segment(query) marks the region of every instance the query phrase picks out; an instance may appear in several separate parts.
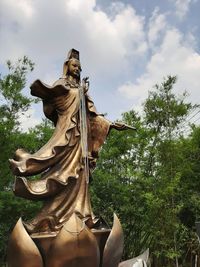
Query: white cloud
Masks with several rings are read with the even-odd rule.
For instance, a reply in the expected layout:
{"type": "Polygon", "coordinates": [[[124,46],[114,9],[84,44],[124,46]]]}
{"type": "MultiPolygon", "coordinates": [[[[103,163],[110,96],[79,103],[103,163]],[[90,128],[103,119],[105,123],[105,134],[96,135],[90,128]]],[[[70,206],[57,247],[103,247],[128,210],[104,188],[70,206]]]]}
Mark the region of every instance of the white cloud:
{"type": "Polygon", "coordinates": [[[200,68],[200,55],[190,46],[191,42],[188,43],[185,39],[183,34],[175,28],[167,29],[161,45],[159,49],[153,53],[146,67],[145,73],[139,76],[136,80],[136,82],[130,82],[120,86],[118,90],[124,95],[129,98],[131,98],[140,103],[147,97],[148,90],[152,89],[153,85],[162,81],[162,79],[168,75],[178,75],[178,80],[176,86],[176,91],[180,93],[186,90],[190,93],[190,100],[196,103],[200,102],[199,88],[200,80],[199,72],[200,68]]]}
{"type": "Polygon", "coordinates": [[[30,20],[33,16],[35,12],[34,6],[32,0],[17,0],[19,1],[11,0],[2,0],[1,3],[1,22],[3,21],[2,17],[5,18],[6,18],[10,21],[4,21],[4,24],[9,23],[13,20],[13,22],[20,23],[22,23],[24,19],[26,20],[30,20]]]}
{"type": "Polygon", "coordinates": [[[189,11],[190,5],[191,4],[196,1],[194,0],[175,0],[177,1],[173,1],[175,5],[176,10],[175,11],[176,16],[181,20],[185,17],[188,11],[189,11]]]}
{"type": "Polygon", "coordinates": [[[159,9],[156,7],[154,10],[152,15],[149,21],[148,28],[148,39],[149,47],[152,47],[150,48],[155,49],[155,45],[157,44],[161,37],[163,33],[166,29],[167,23],[166,18],[166,14],[159,13],[159,9]]]}
{"type": "Polygon", "coordinates": [[[17,2],[12,0],[10,0],[13,5],[14,3],[16,8],[17,6],[22,11],[24,15],[28,18],[32,17],[34,13],[34,8],[33,10],[32,4],[30,0],[18,0],[17,2]]]}
{"type": "Polygon", "coordinates": [[[116,73],[116,75],[120,73],[120,68],[121,62],[125,62],[127,55],[138,56],[142,56],[147,48],[144,32],[144,17],[137,15],[133,7],[129,5],[124,5],[117,9],[112,19],[104,12],[96,7],[96,0],[67,0],[51,1],[45,0],[41,1],[37,0],[20,0],[16,6],[13,0],[2,0],[1,7],[2,12],[1,23],[4,27],[1,30],[1,37],[4,41],[1,45],[0,58],[4,61],[9,58],[17,58],[25,54],[31,57],[36,64],[38,72],[42,77],[46,76],[49,70],[54,68],[54,64],[60,62],[60,70],[62,70],[62,64],[67,51],[73,47],[81,51],[81,56],[82,62],[87,63],[85,70],[93,76],[97,75],[104,75],[105,78],[116,73]],[[112,64],[112,72],[109,65],[112,64]]]}
{"type": "Polygon", "coordinates": [[[14,0],[2,0],[0,13],[1,40],[5,40],[1,44],[0,57],[3,62],[8,58],[15,59],[25,54],[29,56],[36,64],[34,72],[31,76],[32,80],[39,78],[45,82],[50,84],[61,75],[63,62],[69,49],[73,47],[79,50],[83,69],[83,75],[89,75],[92,81],[92,94],[96,104],[102,107],[98,110],[118,115],[119,110],[129,109],[131,101],[138,105],[147,95],[147,91],[156,83],[161,81],[164,76],[170,74],[179,76],[177,88],[190,91],[194,99],[198,100],[197,88],[199,83],[199,54],[195,52],[197,44],[197,39],[192,32],[182,34],[176,27],[172,27],[175,13],[180,18],[185,18],[191,5],[196,0],[175,0],[174,4],[176,8],[161,13],[159,8],[155,8],[150,18],[138,14],[133,6],[119,1],[113,2],[106,8],[107,13],[98,7],[95,0],[51,0],[19,0],[16,5],[14,0]],[[130,97],[129,101],[122,97],[118,101],[119,93],[123,96],[130,97]],[[122,85],[116,93],[116,88],[121,83],[122,85]],[[109,104],[112,97],[113,108],[109,104]],[[94,88],[99,87],[99,92],[94,88]]]}
{"type": "MultiPolygon", "coordinates": [[[[147,45],[144,27],[145,27],[145,19],[142,15],[137,14],[133,6],[118,2],[110,5],[110,13],[107,13],[98,7],[95,0],[54,0],[50,1],[46,0],[20,0],[19,5],[14,4],[15,0],[1,0],[1,6],[0,25],[2,25],[0,32],[2,43],[1,41],[0,59],[2,63],[9,59],[14,60],[26,54],[36,63],[34,72],[31,75],[31,82],[36,79],[40,79],[48,84],[53,84],[51,83],[61,76],[62,72],[62,65],[70,48],[75,48],[80,51],[80,55],[83,72],[82,76],[90,76],[91,84],[91,93],[97,107],[97,109],[108,112],[111,110],[112,115],[117,113],[110,107],[109,98],[116,89],[118,82],[122,77],[122,73],[128,74],[132,66],[144,57],[147,50],[147,45]],[[103,101],[104,107],[100,107],[103,101]],[[113,81],[116,81],[113,87],[113,81]]],[[[115,105],[119,104],[116,99],[115,105]]]]}

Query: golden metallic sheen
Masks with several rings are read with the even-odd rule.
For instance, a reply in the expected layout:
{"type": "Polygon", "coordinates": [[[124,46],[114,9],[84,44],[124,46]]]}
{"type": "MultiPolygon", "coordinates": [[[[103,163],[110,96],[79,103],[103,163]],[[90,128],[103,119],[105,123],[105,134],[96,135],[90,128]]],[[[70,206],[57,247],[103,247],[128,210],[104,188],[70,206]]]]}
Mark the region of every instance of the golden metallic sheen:
{"type": "Polygon", "coordinates": [[[37,267],[43,266],[50,267],[101,267],[117,267],[121,258],[123,247],[123,235],[120,223],[115,214],[112,231],[102,219],[96,217],[93,213],[91,206],[88,188],[88,182],[97,160],[99,151],[105,140],[111,128],[122,130],[131,128],[123,124],[112,123],[99,114],[88,94],[89,85],[88,78],[84,78],[80,83],[81,68],[78,50],[72,49],[64,63],[62,77],[50,87],[37,79],[31,86],[31,94],[42,99],[44,113],[47,118],[54,122],[55,130],[49,141],[33,155],[22,149],[18,149],[10,163],[12,171],[15,176],[14,192],[16,196],[32,200],[43,200],[44,204],[42,209],[32,220],[24,222],[20,219],[17,223],[11,235],[8,248],[8,267],[32,266],[37,267]],[[40,174],[40,178],[36,180],[29,180],[29,176],[37,175],[40,174]]]}

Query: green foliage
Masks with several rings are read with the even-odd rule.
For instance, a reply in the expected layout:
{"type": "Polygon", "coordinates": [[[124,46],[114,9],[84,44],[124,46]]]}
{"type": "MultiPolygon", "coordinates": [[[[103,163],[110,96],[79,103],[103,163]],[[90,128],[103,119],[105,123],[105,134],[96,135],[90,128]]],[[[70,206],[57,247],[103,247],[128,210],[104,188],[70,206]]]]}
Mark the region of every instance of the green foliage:
{"type": "Polygon", "coordinates": [[[1,151],[3,151],[0,156],[0,173],[1,177],[0,182],[0,186],[1,188],[9,186],[9,177],[11,177],[10,171],[8,167],[8,159],[13,153],[20,145],[21,134],[19,130],[19,120],[20,115],[28,109],[33,101],[33,100],[23,95],[22,91],[26,84],[26,79],[28,72],[33,70],[34,65],[25,55],[23,58],[18,60],[15,64],[10,61],[7,61],[8,72],[4,77],[0,76],[0,133],[1,137],[0,142],[1,151]]]}
{"type": "Polygon", "coordinates": [[[27,150],[33,152],[46,143],[52,132],[52,128],[49,122],[48,123],[45,119],[42,124],[37,126],[29,131],[28,133],[24,133],[20,132],[20,124],[18,119],[23,112],[27,111],[31,104],[36,101],[28,97],[24,96],[23,92],[22,92],[26,84],[26,80],[28,72],[33,70],[34,65],[27,57],[23,57],[14,64],[9,61],[7,62],[8,72],[5,76],[0,77],[0,136],[1,134],[0,145],[1,150],[0,159],[0,216],[1,220],[0,231],[0,263],[5,262],[7,242],[9,234],[19,217],[23,217],[23,219],[32,218],[36,212],[37,212],[41,205],[40,203],[36,203],[15,197],[12,191],[12,185],[14,181],[14,178],[9,168],[8,159],[12,157],[17,148],[22,147],[27,150]]]}
{"type": "Polygon", "coordinates": [[[34,65],[25,55],[24,57],[20,59],[14,64],[8,60],[7,62],[8,74],[2,77],[0,75],[0,101],[1,99],[0,114],[1,118],[3,121],[7,131],[11,131],[16,130],[19,124],[18,119],[21,113],[27,111],[31,103],[35,101],[23,95],[22,92],[26,84],[26,78],[29,71],[33,71],[34,65]]]}
{"type": "Polygon", "coordinates": [[[155,266],[175,266],[175,262],[179,262],[186,266],[188,259],[188,254],[193,255],[198,248],[197,238],[194,234],[194,221],[199,215],[199,180],[199,146],[200,136],[197,130],[193,128],[192,138],[183,138],[179,130],[183,122],[188,115],[196,106],[186,102],[187,93],[177,97],[172,91],[177,78],[169,76],[161,85],[156,85],[144,103],[144,117],[139,117],[133,110],[122,115],[124,122],[137,128],[136,132],[131,131],[121,132],[112,132],[101,152],[100,158],[95,172],[92,187],[93,202],[96,212],[100,213],[112,224],[112,213],[116,212],[122,222],[125,235],[125,249],[124,258],[130,258],[139,254],[143,250],[149,247],[152,254],[152,258],[155,266]],[[190,220],[186,220],[186,210],[190,216],[190,220]],[[190,179],[194,176],[194,184],[190,179]],[[192,156],[194,162],[189,161],[192,156]]]}
{"type": "Polygon", "coordinates": [[[157,131],[159,130],[159,134],[163,134],[162,135],[171,133],[174,130],[184,121],[189,111],[194,107],[189,103],[185,103],[184,101],[187,94],[184,92],[182,96],[178,97],[174,94],[172,90],[177,78],[176,77],[169,76],[159,85],[155,85],[155,91],[150,91],[148,97],[144,104],[145,120],[147,125],[153,129],[157,131]]]}

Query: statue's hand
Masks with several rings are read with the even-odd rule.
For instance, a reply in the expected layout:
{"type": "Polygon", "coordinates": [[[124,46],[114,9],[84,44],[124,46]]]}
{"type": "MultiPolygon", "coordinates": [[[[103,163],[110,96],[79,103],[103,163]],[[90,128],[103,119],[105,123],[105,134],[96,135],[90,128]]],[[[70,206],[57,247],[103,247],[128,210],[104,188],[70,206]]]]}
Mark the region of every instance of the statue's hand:
{"type": "Polygon", "coordinates": [[[136,128],[123,123],[117,122],[111,124],[111,128],[113,128],[120,131],[125,130],[131,129],[132,130],[136,130],[136,128]]]}
{"type": "Polygon", "coordinates": [[[86,93],[87,93],[89,89],[89,77],[86,77],[82,79],[82,86],[85,94],[86,93]]]}

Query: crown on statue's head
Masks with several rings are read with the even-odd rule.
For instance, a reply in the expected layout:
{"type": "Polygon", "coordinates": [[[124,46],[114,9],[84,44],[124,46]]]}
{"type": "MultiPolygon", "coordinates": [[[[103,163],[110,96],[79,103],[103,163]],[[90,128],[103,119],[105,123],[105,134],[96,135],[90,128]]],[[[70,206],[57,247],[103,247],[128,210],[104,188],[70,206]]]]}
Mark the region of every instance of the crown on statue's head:
{"type": "Polygon", "coordinates": [[[73,48],[68,52],[67,61],[71,59],[75,59],[79,60],[79,51],[77,51],[77,50],[73,48]]]}

